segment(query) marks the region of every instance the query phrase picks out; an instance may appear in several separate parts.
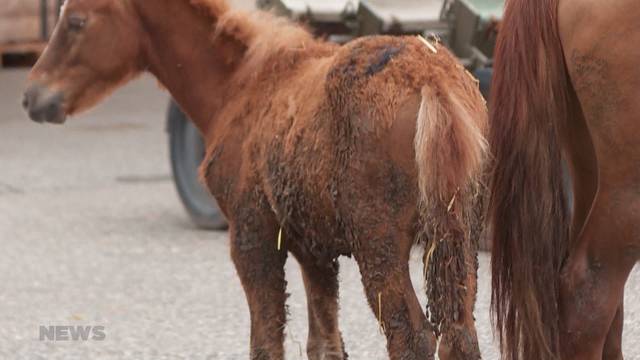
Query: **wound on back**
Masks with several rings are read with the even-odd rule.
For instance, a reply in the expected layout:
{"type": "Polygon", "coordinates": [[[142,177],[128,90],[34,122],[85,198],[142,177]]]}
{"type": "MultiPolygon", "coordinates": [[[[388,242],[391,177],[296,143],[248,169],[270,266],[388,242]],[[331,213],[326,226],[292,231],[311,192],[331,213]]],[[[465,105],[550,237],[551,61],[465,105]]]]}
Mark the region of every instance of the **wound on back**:
{"type": "Polygon", "coordinates": [[[401,52],[403,48],[395,46],[387,46],[380,51],[374,62],[370,64],[366,72],[366,76],[372,76],[383,70],[393,58],[397,56],[401,52]]]}

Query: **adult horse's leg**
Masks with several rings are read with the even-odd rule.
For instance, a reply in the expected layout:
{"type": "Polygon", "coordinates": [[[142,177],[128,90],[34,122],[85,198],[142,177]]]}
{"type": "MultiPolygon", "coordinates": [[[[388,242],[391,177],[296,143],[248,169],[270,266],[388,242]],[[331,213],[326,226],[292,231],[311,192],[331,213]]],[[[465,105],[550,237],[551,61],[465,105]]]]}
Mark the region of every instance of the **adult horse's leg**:
{"type": "Polygon", "coordinates": [[[598,195],[592,212],[574,251],[571,255],[563,274],[561,325],[565,331],[573,331],[578,327],[585,329],[580,333],[572,334],[563,348],[563,353],[574,357],[616,359],[622,358],[621,348],[624,284],[631,269],[640,256],[638,237],[638,212],[640,204],[637,188],[640,183],[640,175],[637,170],[637,160],[640,156],[636,146],[640,133],[637,123],[637,100],[639,75],[635,61],[640,53],[637,49],[625,47],[602,48],[595,43],[612,43],[621,32],[631,41],[640,40],[640,31],[629,25],[635,23],[640,12],[634,0],[620,0],[614,8],[605,3],[574,0],[563,0],[558,9],[561,38],[571,79],[583,109],[598,159],[599,181],[598,195]],[[568,308],[575,303],[586,304],[585,315],[568,308]],[[581,299],[589,289],[593,291],[593,298],[581,299]],[[577,274],[581,270],[585,273],[577,274]]]}
{"type": "Polygon", "coordinates": [[[629,215],[640,212],[640,200],[632,189],[625,189],[621,186],[600,186],[594,206],[580,237],[562,272],[560,295],[561,350],[565,360],[574,359],[591,360],[602,359],[606,339],[623,297],[624,286],[629,274],[635,263],[636,259],[630,249],[621,244],[633,244],[631,237],[638,227],[629,215]]]}
{"type": "MultiPolygon", "coordinates": [[[[572,114],[579,114],[570,120],[571,126],[571,132],[563,135],[565,141],[572,181],[573,207],[572,216],[571,243],[575,246],[578,242],[578,236],[583,228],[593,204],[598,184],[597,163],[590,135],[578,104],[574,104],[572,114]]],[[[623,315],[622,303],[620,304],[605,343],[603,353],[603,360],[623,360],[622,349],[623,315]]]]}
{"type": "MultiPolygon", "coordinates": [[[[571,244],[575,245],[579,235],[584,226],[594,201],[598,186],[597,161],[590,134],[577,99],[572,99],[572,112],[575,116],[569,120],[572,129],[562,129],[566,131],[562,134],[571,175],[572,185],[573,204],[572,215],[571,244]]],[[[606,339],[603,352],[603,360],[623,360],[622,347],[623,319],[623,304],[621,303],[618,308],[617,312],[606,339]]]]}
{"type": "Polygon", "coordinates": [[[302,251],[292,250],[293,254],[297,259],[301,267],[307,297],[309,332],[307,347],[307,353],[309,360],[343,360],[347,358],[338,324],[338,291],[339,287],[338,280],[339,266],[337,262],[324,265],[318,265],[313,258],[302,251]]]}
{"type": "MultiPolygon", "coordinates": [[[[624,320],[624,307],[623,302],[619,305],[615,317],[610,329],[605,342],[602,359],[605,360],[623,360],[622,345],[622,339],[624,320]]],[[[624,296],[621,297],[624,299],[624,296]]]]}
{"type": "Polygon", "coordinates": [[[411,237],[398,231],[392,227],[393,221],[381,220],[377,227],[359,236],[360,240],[354,255],[359,267],[366,295],[370,305],[379,323],[381,331],[386,335],[388,352],[391,360],[410,359],[433,359],[436,346],[435,336],[417,298],[411,282],[408,263],[411,246],[413,242],[411,237]]]}
{"type": "Polygon", "coordinates": [[[284,267],[287,255],[287,251],[278,251],[277,246],[277,235],[279,228],[278,224],[269,212],[253,208],[257,202],[250,204],[243,204],[238,207],[238,213],[230,219],[231,255],[245,292],[250,311],[251,325],[251,345],[250,356],[251,360],[284,360],[284,350],[283,345],[286,316],[285,312],[286,286],[284,267]]]}

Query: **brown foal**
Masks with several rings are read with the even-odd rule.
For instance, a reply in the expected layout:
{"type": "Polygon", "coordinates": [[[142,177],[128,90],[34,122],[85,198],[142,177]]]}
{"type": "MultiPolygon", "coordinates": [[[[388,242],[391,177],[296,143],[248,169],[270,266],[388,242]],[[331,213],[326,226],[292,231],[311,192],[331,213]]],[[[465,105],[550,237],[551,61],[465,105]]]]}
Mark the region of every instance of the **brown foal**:
{"type": "Polygon", "coordinates": [[[286,320],[284,262],[290,252],[301,264],[308,300],[309,322],[308,355],[310,359],[343,359],[347,357],[338,326],[338,256],[353,255],[360,268],[367,298],[386,335],[391,359],[433,359],[438,335],[442,335],[441,359],[479,359],[473,314],[476,286],[476,228],[471,226],[475,211],[477,185],[485,155],[486,110],[477,85],[444,47],[417,37],[376,37],[357,40],[342,47],[314,39],[305,29],[266,13],[235,13],[223,0],[68,0],[53,39],[32,73],[24,104],[34,121],[59,123],[96,103],[110,91],[144,71],[150,71],[169,90],[206,138],[207,155],[201,169],[202,178],[229,220],[231,255],[246,294],[251,318],[251,359],[283,359],[283,334],[286,320]],[[425,268],[429,298],[429,322],[418,301],[409,276],[408,260],[411,247],[418,243],[426,245],[425,268]]]}

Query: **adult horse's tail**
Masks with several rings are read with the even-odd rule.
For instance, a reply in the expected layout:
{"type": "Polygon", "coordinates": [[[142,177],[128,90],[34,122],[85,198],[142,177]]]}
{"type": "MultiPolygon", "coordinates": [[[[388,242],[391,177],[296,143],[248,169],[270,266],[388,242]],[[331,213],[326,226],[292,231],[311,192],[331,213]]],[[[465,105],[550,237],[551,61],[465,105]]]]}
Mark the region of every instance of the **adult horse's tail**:
{"type": "Polygon", "coordinates": [[[504,359],[556,359],[559,351],[558,307],[560,267],[566,253],[570,228],[563,189],[559,132],[569,116],[569,104],[571,88],[558,30],[558,0],[508,0],[496,50],[492,96],[489,143],[495,159],[488,213],[493,245],[492,264],[492,312],[499,335],[504,359]]]}
{"type": "MultiPolygon", "coordinates": [[[[487,156],[487,143],[485,137],[487,122],[486,106],[475,81],[461,71],[445,79],[436,79],[422,89],[422,101],[418,115],[415,148],[422,218],[425,226],[423,235],[427,241],[424,259],[429,316],[439,335],[457,337],[452,333],[454,325],[469,322],[467,315],[472,317],[473,305],[475,298],[475,281],[467,287],[471,275],[475,279],[476,264],[477,223],[474,219],[478,196],[479,185],[487,156]]],[[[470,359],[480,355],[476,344],[469,344],[472,348],[456,350],[467,352],[470,359]]],[[[475,338],[475,331],[465,335],[475,338]]]]}

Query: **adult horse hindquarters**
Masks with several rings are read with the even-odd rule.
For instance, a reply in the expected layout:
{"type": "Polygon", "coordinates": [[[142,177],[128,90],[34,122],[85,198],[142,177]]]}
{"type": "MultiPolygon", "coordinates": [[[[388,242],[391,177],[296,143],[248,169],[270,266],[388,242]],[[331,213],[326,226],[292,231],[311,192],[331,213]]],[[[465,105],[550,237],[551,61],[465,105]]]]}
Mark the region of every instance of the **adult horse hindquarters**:
{"type": "Polygon", "coordinates": [[[490,140],[496,163],[491,189],[490,216],[493,233],[493,304],[505,359],[621,359],[622,306],[624,285],[628,275],[640,256],[640,229],[637,215],[640,208],[637,191],[640,180],[638,168],[640,129],[637,124],[640,73],[636,64],[640,51],[627,45],[640,40],[640,31],[636,25],[640,11],[635,0],[604,2],[577,0],[509,0],[497,46],[490,140]],[[567,215],[562,188],[561,148],[570,166],[575,194],[572,222],[567,215]]]}
{"type": "Polygon", "coordinates": [[[247,297],[251,316],[251,359],[282,359],[286,296],[283,266],[288,252],[294,254],[302,268],[308,300],[309,322],[308,354],[310,359],[343,359],[344,351],[337,319],[337,256],[353,255],[359,264],[368,300],[387,336],[391,359],[433,358],[436,332],[444,334],[440,353],[442,359],[477,359],[479,354],[473,318],[476,283],[475,239],[469,237],[476,183],[484,160],[486,113],[477,85],[444,47],[416,37],[398,38],[385,37],[362,39],[341,47],[313,39],[305,30],[265,13],[246,14],[231,11],[222,0],[68,0],[59,26],[47,50],[33,70],[25,105],[34,121],[63,122],[66,116],[88,108],[116,87],[147,68],[169,90],[205,136],[208,154],[202,167],[202,177],[229,220],[232,256],[247,297]],[[436,328],[430,326],[413,290],[408,271],[409,253],[417,238],[426,238],[425,266],[428,280],[429,315],[436,328]]]}

